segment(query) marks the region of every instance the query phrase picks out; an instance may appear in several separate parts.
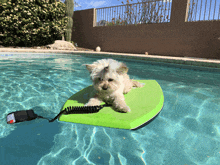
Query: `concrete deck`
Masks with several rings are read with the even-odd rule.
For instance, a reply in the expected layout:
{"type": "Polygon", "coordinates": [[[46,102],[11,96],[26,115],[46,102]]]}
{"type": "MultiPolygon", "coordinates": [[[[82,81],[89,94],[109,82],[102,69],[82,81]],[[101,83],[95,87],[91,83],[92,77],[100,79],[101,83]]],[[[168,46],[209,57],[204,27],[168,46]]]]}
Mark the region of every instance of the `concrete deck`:
{"type": "Polygon", "coordinates": [[[174,57],[168,56],[152,55],[138,54],[118,53],[105,52],[87,51],[83,51],[65,50],[61,50],[41,49],[30,49],[10,48],[0,48],[0,52],[17,52],[36,53],[59,53],[72,54],[76,54],[90,56],[90,55],[97,56],[106,56],[106,58],[113,57],[118,57],[123,58],[134,59],[150,61],[167,63],[188,65],[195,66],[205,67],[216,68],[220,68],[220,60],[210,59],[205,59],[186,57],[174,57]]]}

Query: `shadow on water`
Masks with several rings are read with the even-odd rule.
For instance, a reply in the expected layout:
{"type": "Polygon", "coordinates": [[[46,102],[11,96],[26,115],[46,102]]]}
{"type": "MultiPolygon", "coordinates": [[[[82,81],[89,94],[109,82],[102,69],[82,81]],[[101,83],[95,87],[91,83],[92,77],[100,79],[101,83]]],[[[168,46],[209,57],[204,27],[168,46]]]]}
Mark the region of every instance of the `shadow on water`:
{"type": "MultiPolygon", "coordinates": [[[[0,151],[1,156],[0,157],[0,164],[3,165],[24,165],[37,164],[40,159],[45,155],[49,153],[54,144],[54,136],[59,133],[59,123],[57,122],[49,123],[48,120],[42,119],[34,119],[36,120],[21,122],[23,123],[16,123],[14,124],[15,128],[16,129],[11,132],[11,134],[1,139],[0,144],[1,144],[0,151]],[[15,160],[20,160],[16,162],[15,160]]],[[[36,114],[41,115],[39,109],[43,108],[38,107],[37,109],[33,108],[36,114]]]]}
{"type": "Polygon", "coordinates": [[[140,129],[151,123],[160,113],[160,111],[158,114],[148,121],[141,125],[133,129],[130,130],[134,131],[140,129]]]}

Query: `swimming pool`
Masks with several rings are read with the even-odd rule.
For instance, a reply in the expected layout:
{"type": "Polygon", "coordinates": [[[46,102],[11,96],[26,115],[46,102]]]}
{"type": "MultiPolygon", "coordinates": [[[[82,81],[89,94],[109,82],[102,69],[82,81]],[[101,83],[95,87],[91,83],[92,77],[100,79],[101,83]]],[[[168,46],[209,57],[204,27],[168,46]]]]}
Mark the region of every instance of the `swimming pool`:
{"type": "Polygon", "coordinates": [[[101,58],[93,57],[78,55],[60,54],[0,53],[0,110],[1,114],[0,127],[0,165],[28,165],[32,164],[45,165],[67,165],[71,164],[82,165],[88,165],[92,164],[97,165],[146,165],[197,165],[219,165],[220,159],[220,69],[214,69],[207,71],[192,70],[179,68],[180,65],[164,65],[156,63],[137,60],[119,59],[118,60],[126,63],[129,68],[129,74],[132,79],[156,79],[163,89],[165,102],[163,109],[154,121],[142,128],[134,131],[100,127],[80,124],[57,122],[50,123],[46,120],[41,119],[10,125],[8,125],[5,118],[8,113],[15,111],[33,109],[36,114],[51,118],[56,116],[67,99],[74,93],[91,84],[88,72],[82,64],[91,63],[101,58]]]}

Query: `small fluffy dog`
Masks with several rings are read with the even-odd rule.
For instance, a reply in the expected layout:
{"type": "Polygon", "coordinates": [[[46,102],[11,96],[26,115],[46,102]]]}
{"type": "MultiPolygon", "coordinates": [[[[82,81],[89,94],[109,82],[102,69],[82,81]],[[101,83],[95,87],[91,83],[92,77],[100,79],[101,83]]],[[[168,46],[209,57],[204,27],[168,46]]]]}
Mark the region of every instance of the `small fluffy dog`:
{"type": "Polygon", "coordinates": [[[91,106],[100,105],[101,102],[104,102],[108,104],[111,104],[113,109],[116,111],[121,112],[130,112],[130,108],[126,105],[124,95],[130,91],[132,87],[143,87],[143,85],[136,81],[131,80],[127,74],[128,70],[127,66],[125,64],[112,59],[103,59],[95,62],[91,64],[85,64],[87,68],[87,69],[90,73],[91,78],[93,82],[93,86],[95,90],[95,94],[94,95],[85,106],[91,106]]]}

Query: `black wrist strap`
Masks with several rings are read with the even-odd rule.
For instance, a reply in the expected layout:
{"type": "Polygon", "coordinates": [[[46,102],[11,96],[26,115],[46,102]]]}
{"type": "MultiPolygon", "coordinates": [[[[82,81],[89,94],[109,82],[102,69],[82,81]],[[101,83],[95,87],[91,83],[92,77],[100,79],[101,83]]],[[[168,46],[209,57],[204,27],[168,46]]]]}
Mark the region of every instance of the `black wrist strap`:
{"type": "Polygon", "coordinates": [[[67,114],[81,114],[96,113],[104,107],[110,106],[112,105],[106,104],[105,105],[93,106],[92,106],[72,107],[68,107],[66,108],[58,114],[55,118],[50,120],[41,116],[36,115],[32,109],[30,110],[25,110],[13,112],[8,114],[7,117],[7,123],[10,124],[26,121],[35,120],[33,119],[40,118],[46,119],[50,122],[51,122],[55,121],[61,114],[69,115],[67,114]]]}

